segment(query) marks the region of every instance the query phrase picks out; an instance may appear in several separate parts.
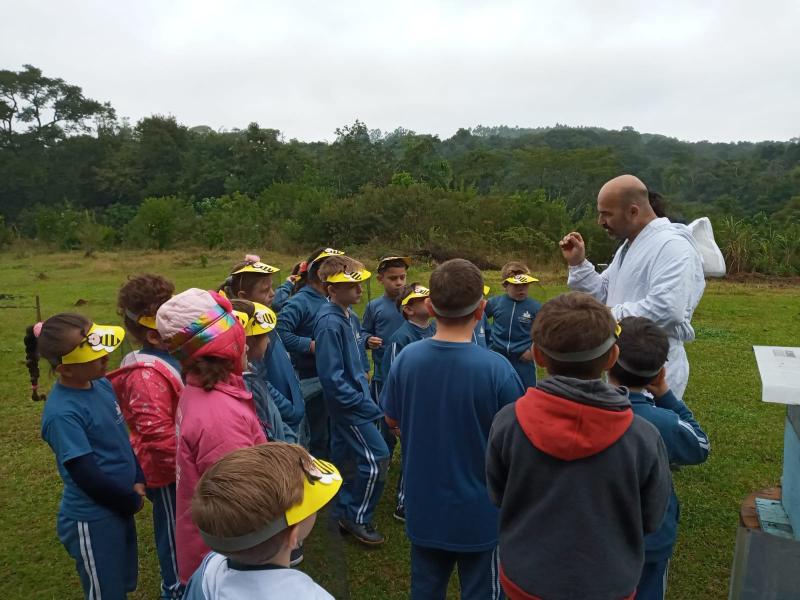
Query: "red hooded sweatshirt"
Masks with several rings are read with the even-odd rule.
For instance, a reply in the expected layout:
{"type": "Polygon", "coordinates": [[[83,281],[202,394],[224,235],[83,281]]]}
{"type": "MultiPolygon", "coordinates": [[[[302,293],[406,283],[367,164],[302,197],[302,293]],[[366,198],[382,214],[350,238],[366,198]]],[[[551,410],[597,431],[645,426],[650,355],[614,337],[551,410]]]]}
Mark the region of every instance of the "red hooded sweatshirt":
{"type": "Polygon", "coordinates": [[[587,381],[558,376],[546,379],[520,399],[498,413],[491,430],[487,455],[487,484],[491,498],[500,509],[500,542],[501,579],[508,598],[552,600],[619,600],[633,596],[644,560],[644,535],[659,528],[672,488],[666,449],[656,428],[633,414],[625,388],[616,389],[599,380],[587,381]]]}

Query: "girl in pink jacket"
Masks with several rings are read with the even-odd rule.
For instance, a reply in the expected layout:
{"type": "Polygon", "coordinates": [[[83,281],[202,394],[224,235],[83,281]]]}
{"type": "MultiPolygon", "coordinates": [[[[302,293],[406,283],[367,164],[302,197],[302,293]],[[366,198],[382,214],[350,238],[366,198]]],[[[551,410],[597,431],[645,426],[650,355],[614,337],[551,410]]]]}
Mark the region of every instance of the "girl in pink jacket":
{"type": "Polygon", "coordinates": [[[196,484],[205,471],[218,460],[233,450],[265,443],[266,439],[256,414],[251,394],[247,391],[241,374],[246,347],[244,330],[234,316],[229,301],[215,293],[193,288],[177,295],[162,305],[156,316],[158,331],[168,345],[171,354],[180,360],[185,377],[186,385],[179,401],[176,418],[177,442],[176,473],[177,496],[176,517],[176,544],[178,568],[181,582],[186,583],[209,550],[203,542],[191,517],[191,500],[196,484]]]}

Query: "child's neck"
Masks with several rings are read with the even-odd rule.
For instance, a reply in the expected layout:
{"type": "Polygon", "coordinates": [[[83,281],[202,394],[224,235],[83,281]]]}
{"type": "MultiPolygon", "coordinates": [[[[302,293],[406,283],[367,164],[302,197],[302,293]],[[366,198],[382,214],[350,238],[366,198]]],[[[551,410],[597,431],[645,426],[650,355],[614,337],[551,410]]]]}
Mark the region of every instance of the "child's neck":
{"type": "Polygon", "coordinates": [[[409,322],[418,327],[423,329],[428,327],[430,322],[430,318],[419,318],[415,317],[413,318],[408,318],[409,322]]]}
{"type": "Polygon", "coordinates": [[[390,290],[385,290],[383,297],[390,300],[394,300],[393,301],[397,299],[397,294],[392,294],[388,291],[390,290]]]}
{"type": "Polygon", "coordinates": [[[70,378],[63,377],[59,377],[58,380],[62,386],[74,389],[91,389],[92,385],[90,380],[77,380],[70,378]]]}
{"type": "Polygon", "coordinates": [[[344,304],[335,300],[331,297],[331,302],[342,309],[346,316],[349,316],[349,309],[351,305],[349,304],[344,304]]]}
{"type": "Polygon", "coordinates": [[[456,325],[446,324],[438,320],[437,330],[433,338],[439,341],[463,343],[472,343],[472,337],[476,321],[472,320],[462,325],[456,325]]]}
{"type": "MultiPolygon", "coordinates": [[[[625,386],[630,393],[636,393],[641,394],[645,391],[645,387],[637,387],[625,386]]],[[[608,383],[614,387],[619,387],[623,385],[617,380],[609,374],[608,377],[608,383]]]]}

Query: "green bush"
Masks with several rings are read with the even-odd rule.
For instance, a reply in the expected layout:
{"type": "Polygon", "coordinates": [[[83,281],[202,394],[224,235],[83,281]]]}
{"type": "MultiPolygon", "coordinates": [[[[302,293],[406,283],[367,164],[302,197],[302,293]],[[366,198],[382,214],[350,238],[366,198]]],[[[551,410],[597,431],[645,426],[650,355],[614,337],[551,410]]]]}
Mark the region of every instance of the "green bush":
{"type": "Polygon", "coordinates": [[[125,229],[124,240],[127,244],[135,247],[152,248],[163,250],[172,247],[177,240],[190,240],[195,226],[195,217],[194,210],[188,202],[173,196],[146,198],[140,206],[135,216],[125,229]]]}

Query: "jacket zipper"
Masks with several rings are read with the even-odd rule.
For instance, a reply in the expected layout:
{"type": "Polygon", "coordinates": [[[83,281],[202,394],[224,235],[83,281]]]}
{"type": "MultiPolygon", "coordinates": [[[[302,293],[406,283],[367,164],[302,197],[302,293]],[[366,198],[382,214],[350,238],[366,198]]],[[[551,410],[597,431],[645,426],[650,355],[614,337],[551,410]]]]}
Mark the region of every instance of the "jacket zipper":
{"type": "Polygon", "coordinates": [[[510,320],[508,338],[507,353],[510,357],[510,352],[511,338],[514,320],[515,311],[517,303],[512,300],[512,312],[510,320]]]}

